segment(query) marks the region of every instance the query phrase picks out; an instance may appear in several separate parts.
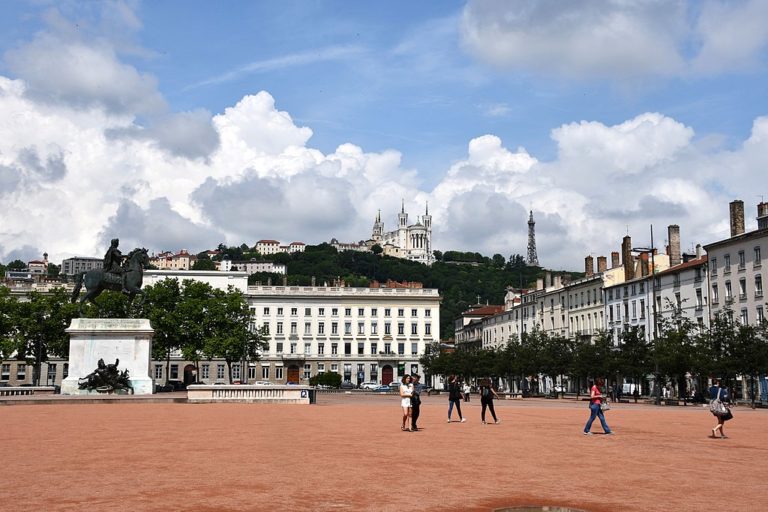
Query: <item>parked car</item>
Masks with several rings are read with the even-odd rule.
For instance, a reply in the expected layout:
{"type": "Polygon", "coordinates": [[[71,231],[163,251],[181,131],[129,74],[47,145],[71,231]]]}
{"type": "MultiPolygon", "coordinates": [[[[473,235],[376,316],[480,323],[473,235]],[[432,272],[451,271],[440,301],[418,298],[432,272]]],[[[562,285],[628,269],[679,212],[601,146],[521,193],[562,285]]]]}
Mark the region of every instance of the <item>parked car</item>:
{"type": "Polygon", "coordinates": [[[354,384],[350,381],[343,381],[340,386],[341,389],[353,389],[355,388],[354,384]]]}
{"type": "Polygon", "coordinates": [[[360,385],[360,389],[374,390],[380,386],[381,385],[376,382],[364,382],[360,385]]]}
{"type": "Polygon", "coordinates": [[[388,392],[392,391],[392,390],[389,385],[381,385],[372,390],[375,392],[388,392]]]}
{"type": "Polygon", "coordinates": [[[390,390],[395,391],[399,391],[400,382],[396,380],[394,380],[389,384],[390,390]]]}

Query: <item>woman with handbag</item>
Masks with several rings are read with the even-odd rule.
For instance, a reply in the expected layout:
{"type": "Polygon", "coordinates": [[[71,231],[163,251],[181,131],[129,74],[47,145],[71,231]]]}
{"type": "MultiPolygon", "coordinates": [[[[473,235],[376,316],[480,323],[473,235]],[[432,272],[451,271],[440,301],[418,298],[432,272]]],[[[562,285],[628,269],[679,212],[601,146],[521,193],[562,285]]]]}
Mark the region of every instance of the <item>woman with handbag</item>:
{"type": "Polygon", "coordinates": [[[724,433],[723,427],[725,422],[733,418],[730,408],[730,396],[727,388],[721,386],[721,382],[718,378],[709,390],[710,396],[710,410],[718,421],[717,425],[713,428],[710,437],[717,438],[717,433],[719,430],[721,440],[729,438],[724,433]]]}
{"type": "Polygon", "coordinates": [[[602,408],[605,398],[601,393],[600,388],[603,384],[603,379],[597,378],[590,392],[590,401],[589,405],[590,411],[590,417],[584,429],[584,435],[593,435],[590,430],[595,418],[599,418],[603,429],[606,435],[613,435],[612,431],[606,423],[602,408]]]}

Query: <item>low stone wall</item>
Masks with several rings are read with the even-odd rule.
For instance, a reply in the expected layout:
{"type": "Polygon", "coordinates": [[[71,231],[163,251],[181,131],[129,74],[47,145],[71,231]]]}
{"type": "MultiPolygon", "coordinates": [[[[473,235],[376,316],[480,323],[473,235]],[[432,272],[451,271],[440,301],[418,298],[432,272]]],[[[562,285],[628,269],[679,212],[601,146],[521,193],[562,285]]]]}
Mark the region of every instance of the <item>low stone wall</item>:
{"type": "Polygon", "coordinates": [[[25,386],[21,387],[17,386],[18,387],[0,387],[0,396],[13,396],[36,395],[53,395],[55,390],[54,386],[37,386],[33,387],[25,386]]]}
{"type": "Polygon", "coordinates": [[[316,391],[312,388],[307,386],[287,385],[261,386],[237,385],[189,385],[187,389],[187,402],[194,403],[230,402],[263,403],[304,404],[310,404],[310,398],[316,391]]]}

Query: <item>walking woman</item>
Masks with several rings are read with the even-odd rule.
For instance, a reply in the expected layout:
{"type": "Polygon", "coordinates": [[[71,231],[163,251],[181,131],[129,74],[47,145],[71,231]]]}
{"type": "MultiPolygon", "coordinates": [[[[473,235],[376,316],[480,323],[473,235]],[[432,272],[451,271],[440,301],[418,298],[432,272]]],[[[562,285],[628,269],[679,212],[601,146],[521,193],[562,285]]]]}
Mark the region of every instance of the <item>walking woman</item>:
{"type": "Polygon", "coordinates": [[[725,413],[717,413],[711,405],[710,409],[717,419],[718,421],[717,425],[712,430],[711,438],[717,438],[718,430],[720,434],[719,437],[726,440],[728,437],[724,433],[723,427],[725,422],[733,418],[730,408],[730,396],[727,388],[721,386],[721,382],[718,378],[709,390],[711,402],[718,400],[725,406],[725,413]]]}
{"type": "Polygon", "coordinates": [[[605,399],[600,390],[600,388],[603,384],[603,379],[597,378],[590,392],[590,417],[584,428],[584,435],[592,435],[590,429],[595,418],[599,418],[603,429],[606,435],[611,435],[612,431],[607,424],[603,413],[601,409],[601,405],[604,399],[605,399]]]}
{"type": "Polygon", "coordinates": [[[413,387],[411,385],[411,375],[403,375],[399,389],[401,400],[401,407],[403,413],[401,431],[411,431],[410,427],[411,407],[411,399],[413,387]]]}
{"type": "Polygon", "coordinates": [[[449,405],[447,422],[450,423],[452,411],[455,405],[455,407],[462,423],[466,421],[462,415],[460,403],[461,399],[463,398],[460,385],[455,375],[450,375],[448,383],[448,391],[449,405]]]}
{"type": "Polygon", "coordinates": [[[487,424],[486,419],[486,408],[489,409],[495,424],[501,423],[497,418],[493,403],[494,396],[497,400],[499,397],[493,388],[489,380],[487,381],[483,381],[480,387],[481,405],[482,406],[481,413],[482,424],[487,424]]]}

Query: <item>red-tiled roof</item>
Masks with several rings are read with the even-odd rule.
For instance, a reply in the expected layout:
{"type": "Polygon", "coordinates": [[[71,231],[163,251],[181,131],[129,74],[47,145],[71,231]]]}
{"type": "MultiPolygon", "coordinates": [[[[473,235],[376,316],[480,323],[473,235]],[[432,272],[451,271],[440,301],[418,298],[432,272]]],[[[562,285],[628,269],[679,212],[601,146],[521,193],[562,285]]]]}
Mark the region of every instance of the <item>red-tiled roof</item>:
{"type": "Polygon", "coordinates": [[[301,242],[291,242],[290,245],[306,245],[305,243],[301,242]]]}
{"type": "Polygon", "coordinates": [[[257,244],[265,243],[263,244],[279,244],[279,241],[273,240],[260,240],[256,242],[258,243],[257,244]]]}
{"type": "Polygon", "coordinates": [[[505,305],[488,305],[469,310],[463,313],[463,316],[488,316],[496,314],[505,311],[505,305]]]}
{"type": "Polygon", "coordinates": [[[675,273],[691,268],[703,265],[707,263],[707,255],[705,255],[700,258],[697,258],[689,261],[669,268],[661,272],[658,272],[656,275],[675,273]]]}

